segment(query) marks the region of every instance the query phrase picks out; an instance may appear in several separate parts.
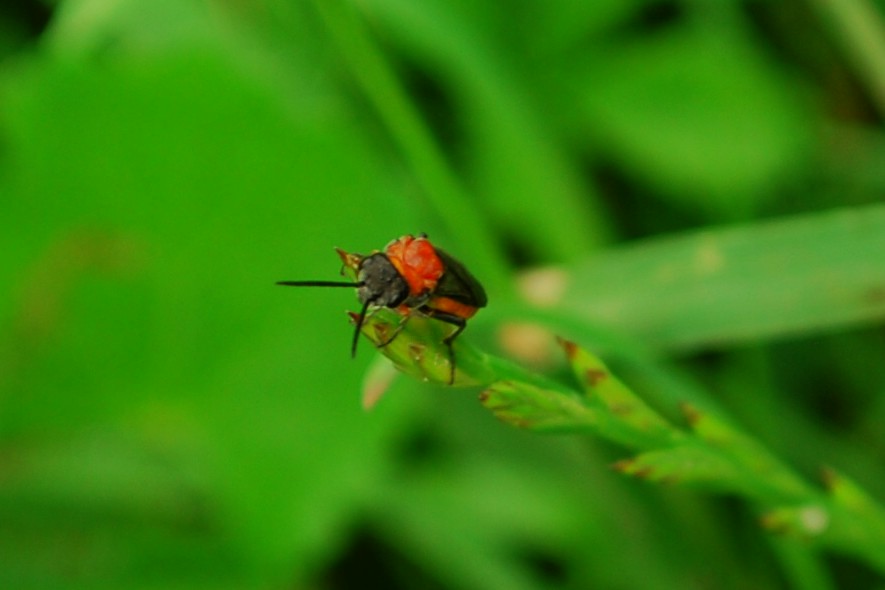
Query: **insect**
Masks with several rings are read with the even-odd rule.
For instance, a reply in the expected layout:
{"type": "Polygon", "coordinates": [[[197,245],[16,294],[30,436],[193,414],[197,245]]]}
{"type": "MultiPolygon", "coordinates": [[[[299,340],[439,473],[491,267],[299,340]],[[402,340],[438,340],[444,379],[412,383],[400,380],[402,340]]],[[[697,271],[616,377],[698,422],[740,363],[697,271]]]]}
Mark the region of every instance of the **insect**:
{"type": "Polygon", "coordinates": [[[380,347],[391,344],[413,314],[417,313],[452,325],[455,329],[442,340],[447,349],[450,363],[449,385],[454,383],[455,361],[452,343],[466,328],[467,321],[480,309],[487,305],[487,296],[481,284],[460,262],[431,243],[425,233],[417,236],[407,235],[389,242],[383,251],[376,251],[365,256],[336,249],[346,266],[356,271],[356,281],[278,281],[277,285],[301,287],[355,287],[362,307],[357,319],[351,349],[352,356],[355,356],[360,333],[366,317],[375,309],[386,307],[396,310],[403,317],[391,335],[380,347]]]}

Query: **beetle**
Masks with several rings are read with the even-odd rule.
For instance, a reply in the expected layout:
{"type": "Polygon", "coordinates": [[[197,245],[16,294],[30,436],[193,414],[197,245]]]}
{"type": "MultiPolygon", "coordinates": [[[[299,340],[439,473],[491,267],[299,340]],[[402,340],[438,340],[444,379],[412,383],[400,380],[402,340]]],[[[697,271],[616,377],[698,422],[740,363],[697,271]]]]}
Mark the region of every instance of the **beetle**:
{"type": "Polygon", "coordinates": [[[455,329],[443,339],[450,361],[450,385],[454,383],[455,371],[455,357],[452,342],[465,330],[468,320],[487,304],[487,296],[480,282],[456,259],[431,243],[425,234],[403,236],[388,243],[382,251],[375,251],[367,255],[355,254],[336,249],[345,266],[356,271],[356,282],[311,280],[279,281],[276,285],[300,287],[355,287],[362,307],[357,319],[350,353],[355,356],[360,333],[366,317],[375,309],[387,307],[396,311],[403,317],[390,337],[377,346],[382,347],[392,342],[415,313],[453,325],[455,329]]]}

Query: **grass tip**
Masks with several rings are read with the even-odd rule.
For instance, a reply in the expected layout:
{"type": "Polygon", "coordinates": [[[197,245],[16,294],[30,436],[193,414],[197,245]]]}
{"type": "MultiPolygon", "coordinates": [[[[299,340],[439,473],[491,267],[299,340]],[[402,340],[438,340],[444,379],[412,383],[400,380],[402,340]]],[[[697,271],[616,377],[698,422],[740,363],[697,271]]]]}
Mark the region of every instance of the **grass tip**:
{"type": "Polygon", "coordinates": [[[635,463],[635,458],[629,458],[627,459],[623,459],[616,462],[611,465],[611,468],[619,472],[624,473],[628,473],[631,468],[635,463]]]}
{"type": "Polygon", "coordinates": [[[578,348],[577,344],[560,336],[557,335],[556,338],[557,343],[562,347],[566,355],[569,360],[573,360],[577,354],[578,348]]]}
{"type": "Polygon", "coordinates": [[[689,426],[694,427],[699,423],[702,417],[702,413],[693,405],[687,402],[682,402],[679,407],[689,426]]]}
{"type": "Polygon", "coordinates": [[[823,466],[820,470],[820,478],[826,490],[831,492],[835,489],[839,482],[839,476],[835,469],[828,466],[823,466]]]}

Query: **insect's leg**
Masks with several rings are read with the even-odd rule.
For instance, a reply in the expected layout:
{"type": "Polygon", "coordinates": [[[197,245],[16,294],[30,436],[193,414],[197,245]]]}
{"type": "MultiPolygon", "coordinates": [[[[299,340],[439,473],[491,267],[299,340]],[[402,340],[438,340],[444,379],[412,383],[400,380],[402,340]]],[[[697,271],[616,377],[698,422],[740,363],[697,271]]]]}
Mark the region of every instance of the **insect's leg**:
{"type": "Polygon", "coordinates": [[[456,326],[455,330],[443,339],[443,342],[447,348],[450,364],[450,372],[449,385],[454,384],[456,363],[452,341],[466,328],[467,323],[465,318],[449,313],[436,310],[425,306],[419,309],[423,314],[446,323],[456,326]]]}
{"type": "MultiPolygon", "coordinates": [[[[358,315],[355,324],[355,329],[352,344],[352,357],[355,357],[359,336],[366,321],[377,313],[380,307],[373,306],[373,300],[367,300],[363,305],[361,311],[358,315]]],[[[388,345],[402,329],[405,320],[401,320],[394,332],[393,336],[382,343],[377,345],[378,348],[388,345]]]]}
{"type": "Polygon", "coordinates": [[[411,316],[410,312],[405,312],[400,320],[394,329],[391,335],[385,340],[376,344],[376,348],[381,348],[385,347],[391,343],[399,334],[404,328],[411,316]]]}

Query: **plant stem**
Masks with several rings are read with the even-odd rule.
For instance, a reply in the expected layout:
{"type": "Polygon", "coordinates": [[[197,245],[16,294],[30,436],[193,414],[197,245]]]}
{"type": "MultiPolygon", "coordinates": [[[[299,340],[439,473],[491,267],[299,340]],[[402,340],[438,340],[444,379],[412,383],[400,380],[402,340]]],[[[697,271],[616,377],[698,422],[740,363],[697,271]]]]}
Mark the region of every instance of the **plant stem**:
{"type": "Polygon", "coordinates": [[[508,264],[503,253],[489,237],[490,231],[477,214],[475,206],[449,167],[434,138],[368,31],[361,16],[350,2],[342,0],[316,0],[315,4],[345,60],[349,63],[354,78],[376,110],[411,169],[434,211],[444,220],[452,235],[457,235],[474,249],[476,264],[480,269],[479,273],[493,286],[509,284],[508,264]]]}
{"type": "Polygon", "coordinates": [[[869,91],[870,98],[881,116],[885,116],[885,26],[879,12],[873,4],[867,0],[811,0],[810,4],[816,9],[826,23],[830,23],[843,50],[862,81],[869,91]]]}

